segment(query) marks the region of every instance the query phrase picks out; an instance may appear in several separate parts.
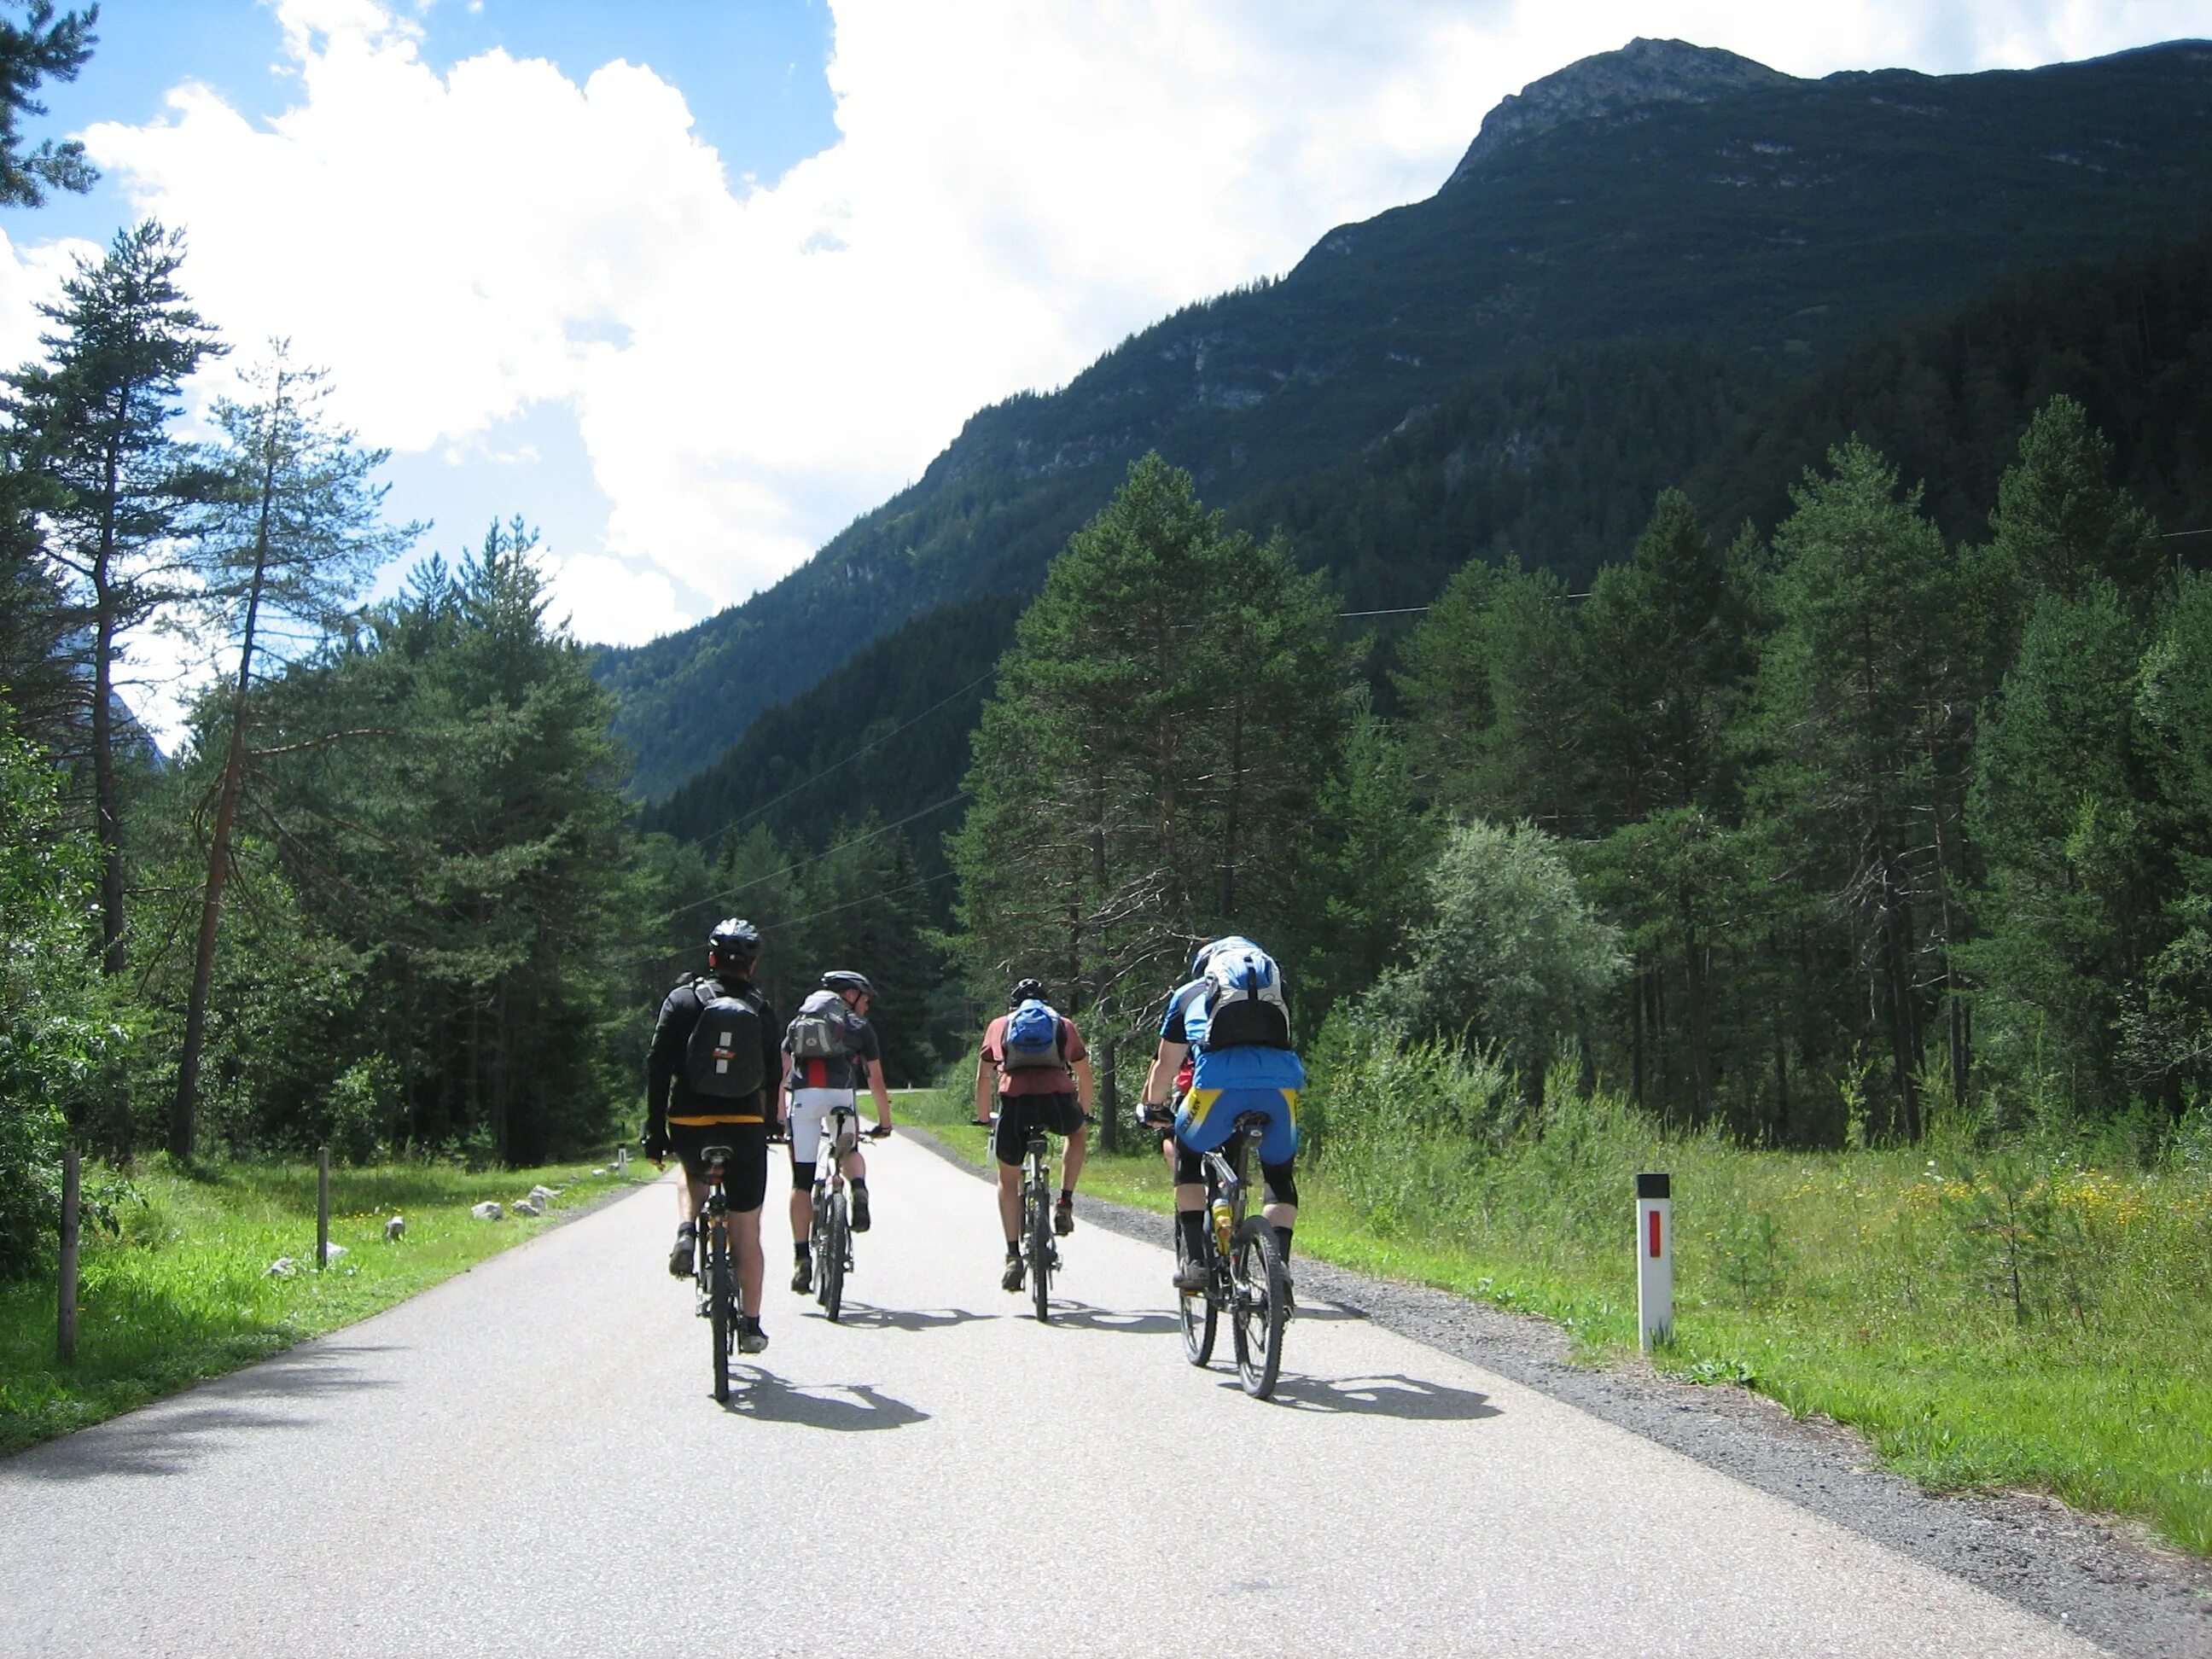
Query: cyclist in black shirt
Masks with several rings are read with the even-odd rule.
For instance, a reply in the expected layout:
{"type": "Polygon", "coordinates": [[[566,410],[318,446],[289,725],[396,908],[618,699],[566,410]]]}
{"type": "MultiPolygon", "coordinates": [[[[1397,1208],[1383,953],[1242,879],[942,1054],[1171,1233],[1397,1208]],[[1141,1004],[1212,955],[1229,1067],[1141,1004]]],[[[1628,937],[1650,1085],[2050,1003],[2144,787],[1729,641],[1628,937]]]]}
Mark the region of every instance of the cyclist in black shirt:
{"type": "Polygon", "coordinates": [[[706,1194],[706,1170],[701,1154],[708,1146],[727,1146],[733,1154],[724,1171],[731,1209],[730,1235],[740,1291],[739,1351],[750,1354],[764,1350],[769,1340],[760,1324],[763,1268],[759,1218],[767,1188],[767,1146],[769,1131],[784,1115],[780,1024],[764,994],[751,983],[762,948],[761,934],[750,922],[732,917],[716,925],[709,936],[706,975],[671,990],[659,1011],[648,1059],[647,1116],[641,1143],[659,1166],[672,1149],[683,1160],[686,1179],[678,1194],[681,1224],[668,1263],[672,1276],[689,1277],[695,1257],[695,1218],[706,1194]],[[742,1031],[742,1046],[759,1045],[757,1055],[714,1046],[712,1038],[742,1031]],[[735,1095],[715,1086],[716,1072],[756,1084],[735,1095]],[[710,1005],[717,1009],[716,1031],[700,1030],[710,1005]]]}

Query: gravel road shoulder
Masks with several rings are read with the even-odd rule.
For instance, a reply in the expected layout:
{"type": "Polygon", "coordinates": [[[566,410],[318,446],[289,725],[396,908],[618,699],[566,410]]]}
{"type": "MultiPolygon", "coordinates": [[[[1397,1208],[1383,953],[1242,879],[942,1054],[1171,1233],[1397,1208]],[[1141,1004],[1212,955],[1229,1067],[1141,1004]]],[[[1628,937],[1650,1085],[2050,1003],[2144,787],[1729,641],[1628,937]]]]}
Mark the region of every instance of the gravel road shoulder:
{"type": "MultiPolygon", "coordinates": [[[[1633,1362],[1601,1368],[1573,1364],[1567,1334],[1548,1322],[1492,1308],[1440,1290],[1374,1279],[1306,1257],[1297,1265],[1300,1300],[1353,1310],[1387,1329],[1534,1389],[2061,1624],[2125,1659],[2184,1659],[2212,1655],[2212,1568],[2145,1545],[2109,1524],[2031,1493],[1932,1495],[1879,1466],[1874,1452],[1856,1432],[1824,1419],[1797,1419],[1770,1399],[1736,1386],[1680,1383],[1633,1362]]],[[[1078,1213],[1085,1223],[1148,1242],[1164,1243],[1160,1217],[1079,1194],[1078,1213]]],[[[902,1131],[959,1167],[981,1171],[936,1137],[902,1127],[902,1131]]]]}

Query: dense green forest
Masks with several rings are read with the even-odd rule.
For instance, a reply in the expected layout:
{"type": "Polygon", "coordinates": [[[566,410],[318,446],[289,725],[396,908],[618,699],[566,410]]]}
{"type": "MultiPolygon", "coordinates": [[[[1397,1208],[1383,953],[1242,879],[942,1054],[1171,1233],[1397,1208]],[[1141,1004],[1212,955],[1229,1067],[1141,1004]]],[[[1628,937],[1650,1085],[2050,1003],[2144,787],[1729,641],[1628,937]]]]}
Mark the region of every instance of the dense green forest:
{"type": "MultiPolygon", "coordinates": [[[[2200,1098],[2212,1043],[2212,587],[2197,568],[2212,520],[2212,236],[2148,240],[2115,261],[2018,273],[1972,301],[1843,343],[1906,301],[1894,282],[1805,353],[1649,333],[1641,300],[1593,337],[1438,326],[1437,365],[1353,446],[1292,417],[1263,467],[1221,453],[1194,471],[1134,441],[1095,442],[1063,395],[985,411],[912,496],[886,505],[744,626],[820,644],[806,672],[732,702],[685,640],[604,660],[549,623],[539,550],[523,516],[443,556],[386,512],[378,454],[329,417],[324,379],[278,350],[254,356],[201,442],[179,437],[182,385],[235,349],[192,308],[184,236],[147,222],[77,270],[0,401],[0,801],[15,831],[1,860],[0,1272],[23,1267],[52,1220],[56,1151],[69,1138],[122,1156],[303,1150],[528,1162],[628,1132],[647,1013],[722,914],[763,927],[763,983],[787,1006],[831,965],[870,973],[892,1080],[921,1082],[962,1053],[1014,975],[1045,976],[1102,1048],[1109,1102],[1192,941],[1234,927],[1282,956],[1316,1055],[1434,1039],[1482,1046],[1534,1101],[1559,1066],[1620,1088],[1657,1115],[1769,1146],[1915,1140],[1940,1113],[2092,1115],[2145,1133],[2200,1098]],[[154,628],[184,634],[217,668],[166,758],[129,714],[131,664],[154,628]],[[635,682],[687,688],[646,756],[686,754],[687,786],[641,810],[621,708],[635,682]],[[374,572],[416,559],[396,594],[364,603],[374,572]]],[[[1323,246],[1315,270],[1173,319],[1077,381],[1092,405],[1155,356],[1184,377],[1346,327],[1385,262],[1323,246]]],[[[1565,166],[1621,166],[1618,123],[1533,140],[1374,232],[1409,257],[1394,276],[1444,304],[1419,239],[1565,166]]],[[[1944,87],[1981,167],[2013,167],[2005,123],[2111,124],[2121,96],[2094,77],[1944,87]]],[[[1765,92],[1761,118],[1829,120],[1839,157],[1905,154],[1881,76],[1765,92]]],[[[1677,173],[1735,129],[1705,105],[1628,124],[1677,173]]],[[[18,155],[8,139],[0,196],[72,185],[77,157],[18,155]]],[[[2187,52],[2108,71],[2148,106],[2203,71],[2187,52]]],[[[1917,289],[1923,300],[2014,263],[1985,246],[1917,289]]],[[[1742,278],[1785,290],[1819,264],[1793,253],[1742,278]]],[[[2172,204],[2149,169],[2130,197],[2146,227],[2172,204]]],[[[1839,237],[1865,205],[1856,182],[1822,209],[1839,237]]],[[[1958,204],[1932,186],[1905,204],[1940,217],[1958,204]]],[[[2143,142],[2188,146],[2153,109],[2143,142]]]]}

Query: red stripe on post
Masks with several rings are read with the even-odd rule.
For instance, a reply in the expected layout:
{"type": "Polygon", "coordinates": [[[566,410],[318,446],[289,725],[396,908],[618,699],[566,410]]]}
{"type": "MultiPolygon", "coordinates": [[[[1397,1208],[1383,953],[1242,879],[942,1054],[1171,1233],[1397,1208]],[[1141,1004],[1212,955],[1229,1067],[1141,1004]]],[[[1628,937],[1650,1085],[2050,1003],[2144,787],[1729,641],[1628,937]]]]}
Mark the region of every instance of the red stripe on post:
{"type": "Polygon", "coordinates": [[[1655,1207],[1649,1212],[1649,1255],[1656,1260],[1661,1255],[1662,1238],[1661,1212],[1655,1207]]]}

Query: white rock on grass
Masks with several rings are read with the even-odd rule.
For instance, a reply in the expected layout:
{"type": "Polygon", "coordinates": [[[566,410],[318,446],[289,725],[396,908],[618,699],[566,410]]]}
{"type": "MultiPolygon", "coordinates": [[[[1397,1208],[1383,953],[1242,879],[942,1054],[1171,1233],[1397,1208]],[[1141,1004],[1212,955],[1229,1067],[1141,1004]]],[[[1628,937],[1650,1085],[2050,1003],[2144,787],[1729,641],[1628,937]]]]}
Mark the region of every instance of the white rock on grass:
{"type": "Polygon", "coordinates": [[[272,1261],[264,1273],[264,1277],[285,1278],[294,1276],[296,1271],[297,1265],[294,1259],[288,1256],[281,1256],[272,1261]]]}
{"type": "Polygon", "coordinates": [[[332,1242],[325,1245],[325,1261],[333,1261],[348,1254],[348,1248],[332,1242]]]}
{"type": "Polygon", "coordinates": [[[383,1237],[387,1243],[398,1242],[404,1237],[406,1224],[404,1217],[398,1214],[395,1214],[386,1221],[383,1237]]]}
{"type": "Polygon", "coordinates": [[[593,1177],[602,1177],[606,1176],[609,1172],[606,1167],[599,1166],[592,1170],[591,1173],[593,1177]]]}
{"type": "Polygon", "coordinates": [[[471,1212],[474,1218],[482,1220],[497,1220],[502,1218],[504,1214],[501,1206],[495,1202],[485,1201],[473,1206],[471,1212]]]}
{"type": "Polygon", "coordinates": [[[549,1204],[560,1194],[563,1188],[548,1187],[541,1184],[533,1186],[530,1192],[529,1197],[540,1202],[549,1204]]]}
{"type": "Polygon", "coordinates": [[[534,1217],[540,1216],[545,1212],[544,1206],[533,1198],[526,1196],[514,1203],[511,1207],[515,1213],[534,1217]]]}

